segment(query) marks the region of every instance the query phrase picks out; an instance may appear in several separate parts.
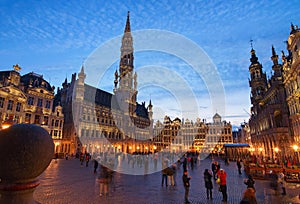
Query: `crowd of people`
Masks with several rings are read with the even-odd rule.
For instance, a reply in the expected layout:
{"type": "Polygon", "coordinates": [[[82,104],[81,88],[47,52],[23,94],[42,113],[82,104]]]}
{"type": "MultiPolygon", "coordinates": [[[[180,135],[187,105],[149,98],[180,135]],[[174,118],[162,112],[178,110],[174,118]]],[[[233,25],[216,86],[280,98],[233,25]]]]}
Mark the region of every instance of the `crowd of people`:
{"type": "MultiPolygon", "coordinates": [[[[192,178],[188,173],[197,167],[197,163],[199,159],[199,155],[193,154],[185,154],[177,160],[171,158],[167,155],[153,155],[151,158],[151,162],[157,167],[157,162],[161,160],[161,174],[162,172],[161,186],[173,188],[181,183],[176,180],[178,172],[182,172],[182,181],[184,192],[184,199],[185,203],[190,203],[189,199],[190,183],[192,178]],[[182,169],[182,171],[177,170],[182,169]]],[[[110,188],[114,186],[113,180],[114,176],[114,172],[115,160],[110,157],[102,157],[101,161],[97,158],[92,158],[91,154],[85,152],[78,155],[80,165],[88,167],[90,161],[92,160],[94,169],[94,174],[98,174],[97,179],[99,183],[99,196],[106,196],[110,193],[110,188]]],[[[227,203],[228,201],[227,186],[227,172],[222,168],[219,160],[214,160],[212,157],[211,169],[206,168],[203,173],[204,185],[206,192],[206,198],[209,200],[213,200],[213,190],[214,188],[220,192],[222,196],[222,202],[227,203]]],[[[257,204],[256,196],[255,181],[251,175],[247,175],[247,179],[244,180],[245,187],[240,204],[257,204]]],[[[286,195],[286,185],[284,173],[281,173],[275,177],[276,187],[276,191],[278,185],[282,190],[282,195],[286,195]]],[[[127,155],[127,159],[128,163],[136,161],[138,167],[145,165],[145,160],[143,157],[139,157],[135,155],[127,155]]],[[[237,159],[236,164],[237,174],[242,174],[242,160],[237,159]]],[[[225,159],[224,163],[227,167],[230,163],[225,159]]],[[[67,156],[65,160],[69,160],[67,156]]]]}

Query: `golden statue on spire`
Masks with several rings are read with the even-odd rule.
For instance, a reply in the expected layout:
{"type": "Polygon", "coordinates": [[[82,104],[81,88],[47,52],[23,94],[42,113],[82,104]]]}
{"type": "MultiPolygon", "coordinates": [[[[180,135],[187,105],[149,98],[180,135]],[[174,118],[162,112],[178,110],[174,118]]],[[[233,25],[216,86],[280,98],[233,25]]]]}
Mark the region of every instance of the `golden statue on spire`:
{"type": "Polygon", "coordinates": [[[21,67],[17,64],[15,65],[13,65],[14,70],[16,71],[20,71],[21,69],[21,67]]]}

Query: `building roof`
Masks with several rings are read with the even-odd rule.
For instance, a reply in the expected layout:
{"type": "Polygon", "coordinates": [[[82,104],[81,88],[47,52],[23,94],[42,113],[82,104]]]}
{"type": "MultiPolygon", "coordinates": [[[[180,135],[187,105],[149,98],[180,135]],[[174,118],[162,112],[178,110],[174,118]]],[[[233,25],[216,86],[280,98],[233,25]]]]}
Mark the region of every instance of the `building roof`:
{"type": "Polygon", "coordinates": [[[21,82],[23,83],[25,87],[39,87],[44,88],[49,91],[52,92],[54,92],[54,86],[50,87],[52,86],[47,81],[43,79],[43,75],[40,75],[33,72],[29,72],[31,73],[26,74],[21,77],[21,82]]]}
{"type": "MultiPolygon", "coordinates": [[[[111,108],[112,94],[97,88],[91,86],[86,84],[84,84],[84,100],[95,103],[97,105],[104,106],[110,108],[111,108]]],[[[118,108],[119,110],[119,106],[113,106],[113,108],[118,108]]]]}
{"type": "MultiPolygon", "coordinates": [[[[94,103],[97,105],[102,106],[104,106],[111,109],[121,110],[117,100],[116,100],[114,95],[110,93],[100,89],[93,87],[89,85],[85,84],[84,90],[84,100],[94,103]]],[[[148,118],[148,111],[146,107],[145,108],[145,103],[139,104],[140,103],[136,103],[136,109],[135,111],[136,115],[144,118],[148,118]]]]}
{"type": "Polygon", "coordinates": [[[212,117],[215,118],[221,118],[221,116],[217,113],[212,117]]]}

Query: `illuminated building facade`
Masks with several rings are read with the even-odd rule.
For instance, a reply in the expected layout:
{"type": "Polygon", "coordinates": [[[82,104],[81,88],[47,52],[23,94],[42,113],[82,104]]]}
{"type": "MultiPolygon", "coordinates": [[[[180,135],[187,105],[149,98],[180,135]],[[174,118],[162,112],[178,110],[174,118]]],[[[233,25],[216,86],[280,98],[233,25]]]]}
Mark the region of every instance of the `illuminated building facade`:
{"type": "Polygon", "coordinates": [[[204,150],[206,151],[210,151],[222,153],[224,144],[229,144],[233,143],[232,128],[232,127],[231,123],[224,120],[222,122],[222,118],[217,112],[213,117],[213,122],[209,123],[206,123],[207,129],[207,134],[206,134],[204,150]]]}
{"type": "MultiPolygon", "coordinates": [[[[299,150],[300,144],[300,103],[299,99],[300,95],[300,31],[298,27],[292,24],[290,34],[287,41],[287,47],[288,53],[286,56],[282,50],[283,72],[284,80],[283,82],[285,87],[286,93],[286,100],[288,108],[289,113],[289,117],[291,129],[290,133],[292,137],[289,143],[292,147],[292,151],[295,151],[296,156],[299,150]]],[[[291,151],[291,156],[293,154],[291,151]]],[[[299,161],[299,156],[298,159],[299,161]]]]}
{"type": "Polygon", "coordinates": [[[10,122],[12,124],[18,124],[22,123],[31,124],[35,124],[40,126],[47,130],[53,139],[55,144],[55,152],[61,154],[70,153],[70,142],[63,137],[63,132],[64,116],[62,113],[62,108],[59,104],[55,103],[54,96],[54,87],[50,85],[47,81],[43,79],[43,76],[32,72],[21,76],[19,72],[20,68],[17,64],[12,71],[0,71],[0,122],[3,129],[6,122],[10,122]]]}
{"type": "Polygon", "coordinates": [[[262,66],[258,61],[254,49],[251,50],[251,65],[249,66],[250,78],[249,82],[251,89],[251,117],[249,121],[251,139],[254,150],[258,151],[260,155],[273,159],[277,158],[283,160],[292,153],[293,135],[298,131],[299,127],[297,124],[297,115],[300,110],[296,108],[299,98],[296,93],[298,89],[297,79],[298,73],[291,70],[292,67],[295,71],[297,68],[297,60],[299,68],[299,58],[297,58],[297,53],[292,53],[292,50],[297,50],[297,44],[294,37],[299,30],[293,27],[288,42],[289,55],[285,56],[283,52],[283,64],[278,64],[278,55],[277,55],[274,47],[272,45],[272,52],[271,59],[273,63],[272,67],[273,73],[269,80],[267,80],[266,75],[262,70],[262,66]]]}
{"type": "Polygon", "coordinates": [[[163,124],[159,121],[157,121],[154,126],[154,136],[153,141],[158,151],[162,151],[179,152],[194,151],[210,153],[212,150],[217,152],[222,150],[224,144],[233,143],[232,134],[232,126],[230,123],[221,120],[221,116],[219,114],[215,114],[212,123],[206,123],[206,121],[199,118],[194,122],[188,119],[181,120],[177,118],[172,121],[168,116],[165,116],[163,124]]]}
{"type": "Polygon", "coordinates": [[[170,117],[166,116],[165,115],[164,120],[162,124],[158,119],[155,124],[153,128],[153,137],[152,141],[157,151],[162,151],[181,152],[183,149],[182,145],[183,141],[182,137],[179,133],[179,132],[181,128],[181,120],[178,118],[173,119],[175,120],[171,120],[170,117]]]}
{"type": "Polygon", "coordinates": [[[147,108],[144,101],[141,105],[137,101],[137,73],[134,73],[134,56],[133,41],[131,33],[129,11],[122,40],[119,70],[115,72],[114,89],[112,94],[92,86],[85,83],[86,74],[83,65],[77,79],[74,73],[69,84],[66,79],[58,93],[63,109],[63,113],[66,115],[64,129],[67,138],[71,139],[74,149],[74,153],[80,151],[86,151],[91,153],[112,152],[138,153],[153,152],[154,150],[151,142],[152,130],[152,106],[151,99],[147,108]]]}

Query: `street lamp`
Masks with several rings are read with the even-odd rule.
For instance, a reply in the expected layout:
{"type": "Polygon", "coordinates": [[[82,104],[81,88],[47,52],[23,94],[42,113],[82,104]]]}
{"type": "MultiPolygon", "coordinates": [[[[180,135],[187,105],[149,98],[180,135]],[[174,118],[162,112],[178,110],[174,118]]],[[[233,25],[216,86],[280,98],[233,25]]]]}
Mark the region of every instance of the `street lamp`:
{"type": "Polygon", "coordinates": [[[276,158],[278,161],[278,156],[279,148],[277,147],[274,148],[276,158]]]}
{"type": "Polygon", "coordinates": [[[54,142],[55,146],[55,153],[59,153],[59,149],[60,141],[56,141],[54,142]]]}
{"type": "Polygon", "coordinates": [[[8,119],[5,120],[1,125],[1,129],[6,129],[15,124],[15,120],[14,122],[13,117],[11,114],[8,118],[8,119]]]}
{"type": "Polygon", "coordinates": [[[293,149],[294,149],[296,155],[296,159],[297,163],[299,163],[298,154],[298,149],[299,149],[298,145],[294,144],[296,145],[293,145],[293,149]]]}
{"type": "Polygon", "coordinates": [[[263,149],[264,148],[260,147],[258,149],[260,153],[259,154],[259,155],[262,159],[264,156],[262,153],[263,149]]]}
{"type": "Polygon", "coordinates": [[[299,146],[295,144],[294,146],[293,144],[293,148],[295,152],[297,152],[299,147],[297,147],[299,146]]]}

